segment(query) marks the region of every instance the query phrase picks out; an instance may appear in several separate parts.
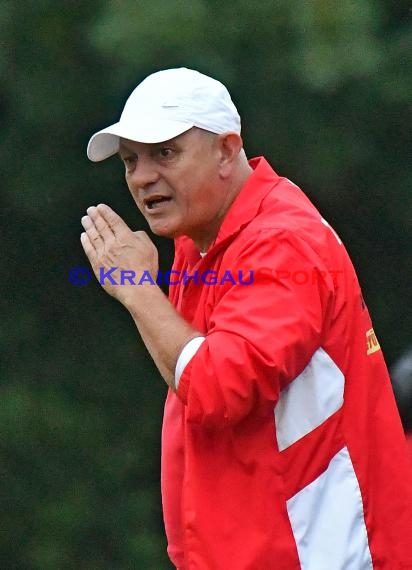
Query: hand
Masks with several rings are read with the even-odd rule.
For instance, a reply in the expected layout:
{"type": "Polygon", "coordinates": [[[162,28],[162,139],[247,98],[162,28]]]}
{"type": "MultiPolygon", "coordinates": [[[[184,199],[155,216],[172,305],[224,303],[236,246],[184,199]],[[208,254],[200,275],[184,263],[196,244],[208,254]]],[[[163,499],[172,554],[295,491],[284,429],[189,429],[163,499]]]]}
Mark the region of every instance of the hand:
{"type": "Polygon", "coordinates": [[[153,282],[156,282],[158,267],[158,253],[156,247],[144,231],[133,232],[122,219],[107,205],[101,204],[96,207],[87,208],[87,215],[82,218],[81,222],[85,231],[81,236],[81,243],[93,269],[95,275],[106,292],[114,297],[127,307],[139,297],[139,289],[146,286],[153,287],[147,278],[142,286],[138,284],[143,274],[148,277],[149,272],[153,282]],[[134,286],[130,281],[127,276],[131,277],[134,286]],[[111,272],[111,268],[118,268],[111,272]]]}

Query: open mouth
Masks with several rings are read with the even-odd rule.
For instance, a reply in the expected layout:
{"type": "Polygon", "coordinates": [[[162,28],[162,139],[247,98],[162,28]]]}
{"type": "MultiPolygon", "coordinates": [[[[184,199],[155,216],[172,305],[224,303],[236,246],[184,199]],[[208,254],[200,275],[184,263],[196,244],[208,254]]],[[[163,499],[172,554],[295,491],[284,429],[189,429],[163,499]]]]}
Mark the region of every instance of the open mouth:
{"type": "Polygon", "coordinates": [[[146,206],[148,210],[153,210],[159,207],[160,205],[170,201],[171,199],[170,197],[164,196],[154,196],[149,198],[144,201],[146,206]]]}

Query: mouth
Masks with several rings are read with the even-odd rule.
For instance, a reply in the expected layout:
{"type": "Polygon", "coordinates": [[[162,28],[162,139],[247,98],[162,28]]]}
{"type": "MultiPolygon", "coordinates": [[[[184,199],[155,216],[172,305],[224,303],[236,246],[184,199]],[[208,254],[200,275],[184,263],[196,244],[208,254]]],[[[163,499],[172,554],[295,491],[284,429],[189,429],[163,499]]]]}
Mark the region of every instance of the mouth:
{"type": "Polygon", "coordinates": [[[151,211],[152,211],[156,210],[160,208],[166,203],[170,202],[171,198],[167,196],[155,195],[144,199],[144,203],[146,210],[151,211]]]}

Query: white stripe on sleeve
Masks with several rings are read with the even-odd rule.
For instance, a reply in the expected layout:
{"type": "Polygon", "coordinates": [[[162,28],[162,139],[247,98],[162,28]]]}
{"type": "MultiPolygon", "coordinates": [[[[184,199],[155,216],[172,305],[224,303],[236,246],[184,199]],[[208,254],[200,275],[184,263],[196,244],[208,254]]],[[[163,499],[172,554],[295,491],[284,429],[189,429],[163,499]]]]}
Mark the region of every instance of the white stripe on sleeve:
{"type": "Polygon", "coordinates": [[[301,374],[282,390],[279,400],[275,408],[275,415],[277,438],[280,452],[282,451],[318,427],[339,409],[343,404],[345,377],[336,364],[323,348],[319,348],[313,355],[311,360],[301,374]]]}
{"type": "Polygon", "coordinates": [[[184,346],[179,356],[176,364],[175,373],[175,387],[177,391],[178,385],[182,374],[186,366],[196,353],[200,346],[204,341],[206,337],[200,336],[192,339],[184,346]]]}

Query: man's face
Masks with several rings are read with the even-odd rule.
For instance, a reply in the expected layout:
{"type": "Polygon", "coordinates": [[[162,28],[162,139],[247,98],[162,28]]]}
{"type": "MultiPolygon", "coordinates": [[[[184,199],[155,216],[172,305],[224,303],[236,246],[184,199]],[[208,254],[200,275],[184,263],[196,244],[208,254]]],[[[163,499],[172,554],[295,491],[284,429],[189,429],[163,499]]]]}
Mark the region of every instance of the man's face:
{"type": "Polygon", "coordinates": [[[218,136],[200,129],[194,128],[171,140],[157,144],[147,144],[121,139],[119,154],[126,167],[126,180],[130,191],[138,207],[148,222],[154,234],[172,238],[182,235],[188,235],[200,246],[209,244],[214,238],[213,232],[217,231],[226,210],[227,198],[219,171],[221,152],[218,136]]]}

